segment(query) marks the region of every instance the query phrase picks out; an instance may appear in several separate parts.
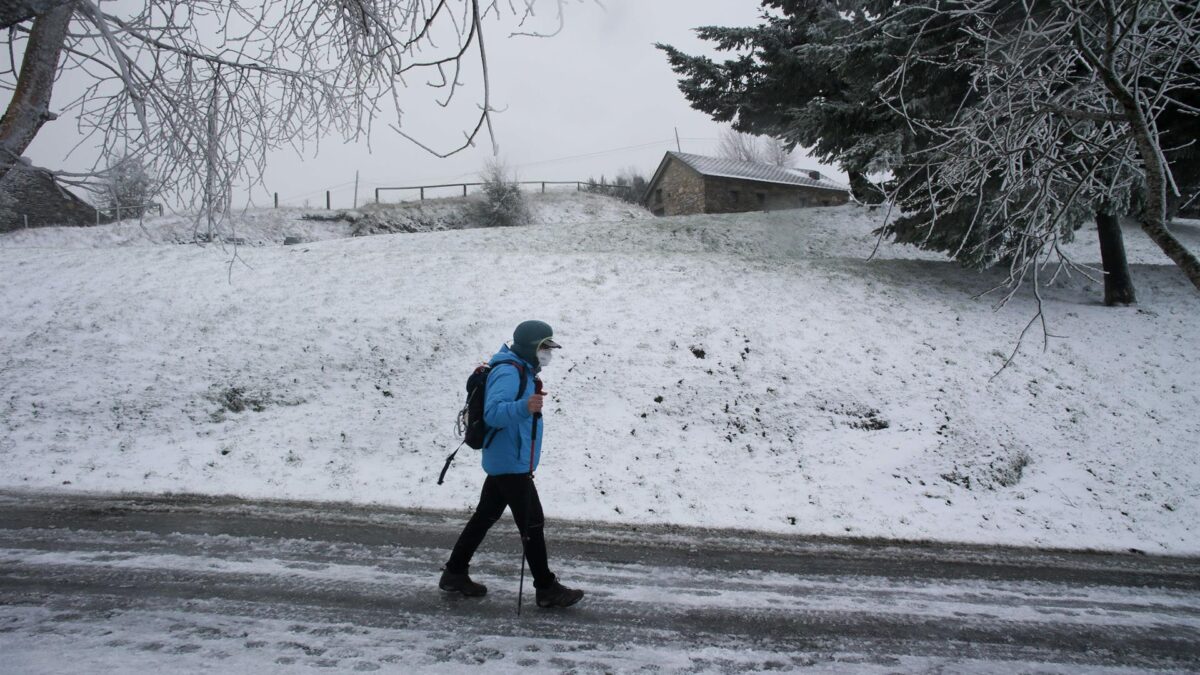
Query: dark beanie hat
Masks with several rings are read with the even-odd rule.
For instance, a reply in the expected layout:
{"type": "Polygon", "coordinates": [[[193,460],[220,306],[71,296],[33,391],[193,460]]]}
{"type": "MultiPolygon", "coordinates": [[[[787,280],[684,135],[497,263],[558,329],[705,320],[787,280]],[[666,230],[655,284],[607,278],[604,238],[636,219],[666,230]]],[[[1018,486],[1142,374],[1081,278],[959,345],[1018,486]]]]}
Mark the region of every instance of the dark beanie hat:
{"type": "Polygon", "coordinates": [[[553,336],[553,331],[549,324],[538,320],[529,320],[523,322],[516,327],[513,334],[512,351],[531,364],[538,365],[537,348],[543,341],[553,336]]]}

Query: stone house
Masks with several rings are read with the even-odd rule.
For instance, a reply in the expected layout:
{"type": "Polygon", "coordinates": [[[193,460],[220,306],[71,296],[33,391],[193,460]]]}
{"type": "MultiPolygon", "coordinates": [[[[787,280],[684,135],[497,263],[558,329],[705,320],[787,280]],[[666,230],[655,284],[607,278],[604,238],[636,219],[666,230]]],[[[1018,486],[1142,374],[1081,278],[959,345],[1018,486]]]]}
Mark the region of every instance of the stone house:
{"type": "Polygon", "coordinates": [[[649,183],[643,197],[643,204],[656,215],[673,215],[729,213],[837,205],[846,203],[851,195],[848,188],[815,171],[788,168],[760,163],[732,160],[678,152],[667,152],[649,183]]]}
{"type": "Polygon", "coordinates": [[[95,208],[57,183],[52,175],[45,171],[16,165],[0,181],[0,233],[28,227],[95,225],[97,221],[97,212],[95,208]]]}

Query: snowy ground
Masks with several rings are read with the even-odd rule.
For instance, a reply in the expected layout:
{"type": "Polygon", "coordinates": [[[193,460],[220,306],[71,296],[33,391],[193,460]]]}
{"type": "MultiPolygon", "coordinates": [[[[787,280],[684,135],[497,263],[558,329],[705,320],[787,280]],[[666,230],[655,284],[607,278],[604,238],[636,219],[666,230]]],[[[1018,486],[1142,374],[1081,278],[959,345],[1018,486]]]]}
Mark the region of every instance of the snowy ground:
{"type": "MultiPolygon", "coordinates": [[[[990,298],[973,298],[1001,280],[998,274],[965,271],[933,254],[888,245],[867,262],[880,216],[849,206],[765,214],[688,217],[379,236],[237,250],[244,263],[229,265],[230,249],[140,245],[77,250],[78,240],[20,233],[0,239],[0,487],[77,491],[196,492],[272,498],[306,498],[463,510],[473,505],[481,478],[474,452],[464,449],[443,486],[435,486],[468,370],[499,347],[518,321],[535,316],[551,322],[566,348],[544,376],[551,394],[539,486],[549,514],[559,518],[732,527],[777,532],[1200,553],[1200,475],[1195,450],[1200,428],[1200,298],[1165,257],[1135,229],[1126,232],[1140,306],[1103,308],[1098,285],[1075,274],[1044,290],[1052,338],[1045,353],[1036,335],[1002,374],[995,376],[1035,308],[1029,291],[998,312],[990,298]]],[[[1093,231],[1068,249],[1082,262],[1099,260],[1093,231]]],[[[1191,250],[1200,250],[1200,227],[1184,223],[1175,229],[1191,250]]]]}
{"type": "MultiPolygon", "coordinates": [[[[444,198],[400,203],[368,204],[357,210],[325,210],[306,208],[252,209],[234,213],[231,219],[217,224],[216,232],[222,244],[234,241],[249,246],[278,246],[291,236],[305,243],[388,231],[423,232],[459,229],[470,226],[465,207],[472,199],[444,198]]],[[[160,244],[194,244],[198,234],[207,232],[207,225],[188,215],[150,216],[142,220],[128,220],[92,227],[59,227],[26,229],[0,235],[0,248],[98,248],[160,244]]],[[[526,195],[533,224],[545,224],[642,220],[653,217],[642,208],[601,195],[568,191],[526,195]]]]}
{"type": "Polygon", "coordinates": [[[461,518],[391,509],[359,509],[327,504],[263,504],[202,500],[29,498],[0,493],[0,650],[7,668],[20,673],[137,672],[459,672],[757,672],[767,670],[882,673],[1078,673],[1189,672],[1200,664],[1195,645],[1200,635],[1200,567],[1192,560],[918,545],[852,544],[743,533],[550,523],[554,571],[589,594],[569,611],[545,611],[528,604],[515,616],[519,544],[511,522],[499,524],[476,559],[472,574],[490,586],[487,598],[468,599],[434,590],[438,569],[461,524],[461,518]]]}

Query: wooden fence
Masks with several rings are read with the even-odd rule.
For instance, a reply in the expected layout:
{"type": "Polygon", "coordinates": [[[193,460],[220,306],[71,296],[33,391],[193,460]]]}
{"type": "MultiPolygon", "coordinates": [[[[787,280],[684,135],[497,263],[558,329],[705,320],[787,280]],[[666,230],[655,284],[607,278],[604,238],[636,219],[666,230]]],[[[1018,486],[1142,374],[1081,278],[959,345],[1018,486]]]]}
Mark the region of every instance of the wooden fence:
{"type": "MultiPolygon", "coordinates": [[[[469,183],[456,183],[429,185],[386,187],[375,187],[375,202],[380,203],[381,193],[387,191],[419,191],[419,200],[424,200],[427,189],[461,188],[463,197],[467,195],[469,187],[478,187],[486,184],[481,182],[473,182],[469,183]]],[[[518,181],[517,185],[527,185],[540,186],[540,191],[545,194],[547,185],[574,185],[577,191],[592,190],[632,190],[632,186],[597,183],[586,181],[518,181]]]]}
{"type": "Polygon", "coordinates": [[[128,206],[102,207],[95,208],[97,226],[103,222],[121,221],[123,212],[126,218],[140,217],[151,212],[157,212],[157,215],[162,216],[164,212],[162,203],[147,203],[147,204],[128,206]]]}
{"type": "MultiPolygon", "coordinates": [[[[469,188],[484,186],[484,182],[467,182],[465,183],[456,183],[384,187],[374,188],[374,203],[381,203],[381,194],[390,191],[417,191],[420,200],[425,200],[427,190],[453,188],[461,188],[462,196],[467,196],[469,188]]],[[[542,193],[546,193],[546,186],[574,185],[577,191],[629,191],[635,189],[631,186],[603,183],[595,183],[591,181],[518,181],[516,185],[527,186],[539,186],[542,193]]],[[[325,208],[329,211],[332,207],[331,191],[326,190],[325,195],[325,208]]],[[[274,208],[279,208],[279,195],[276,191],[273,195],[274,208]]],[[[355,203],[357,204],[357,191],[355,203]]]]}

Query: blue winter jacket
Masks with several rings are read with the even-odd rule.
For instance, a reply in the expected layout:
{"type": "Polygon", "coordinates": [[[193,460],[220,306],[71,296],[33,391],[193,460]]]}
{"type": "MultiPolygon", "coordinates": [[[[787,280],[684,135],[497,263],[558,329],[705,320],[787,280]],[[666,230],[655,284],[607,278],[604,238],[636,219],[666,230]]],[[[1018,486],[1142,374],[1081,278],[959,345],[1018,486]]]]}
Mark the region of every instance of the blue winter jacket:
{"type": "Polygon", "coordinates": [[[535,390],[535,376],[534,367],[504,345],[488,362],[493,366],[488,377],[484,405],[484,422],[497,431],[482,451],[482,465],[487,475],[524,474],[536,470],[540,457],[541,444],[544,436],[544,420],[538,420],[538,433],[531,463],[530,459],[531,439],[534,419],[528,408],[528,400],[535,390]],[[495,365],[501,361],[515,361],[521,364],[526,384],[521,399],[516,399],[522,372],[510,364],[495,365]]]}

